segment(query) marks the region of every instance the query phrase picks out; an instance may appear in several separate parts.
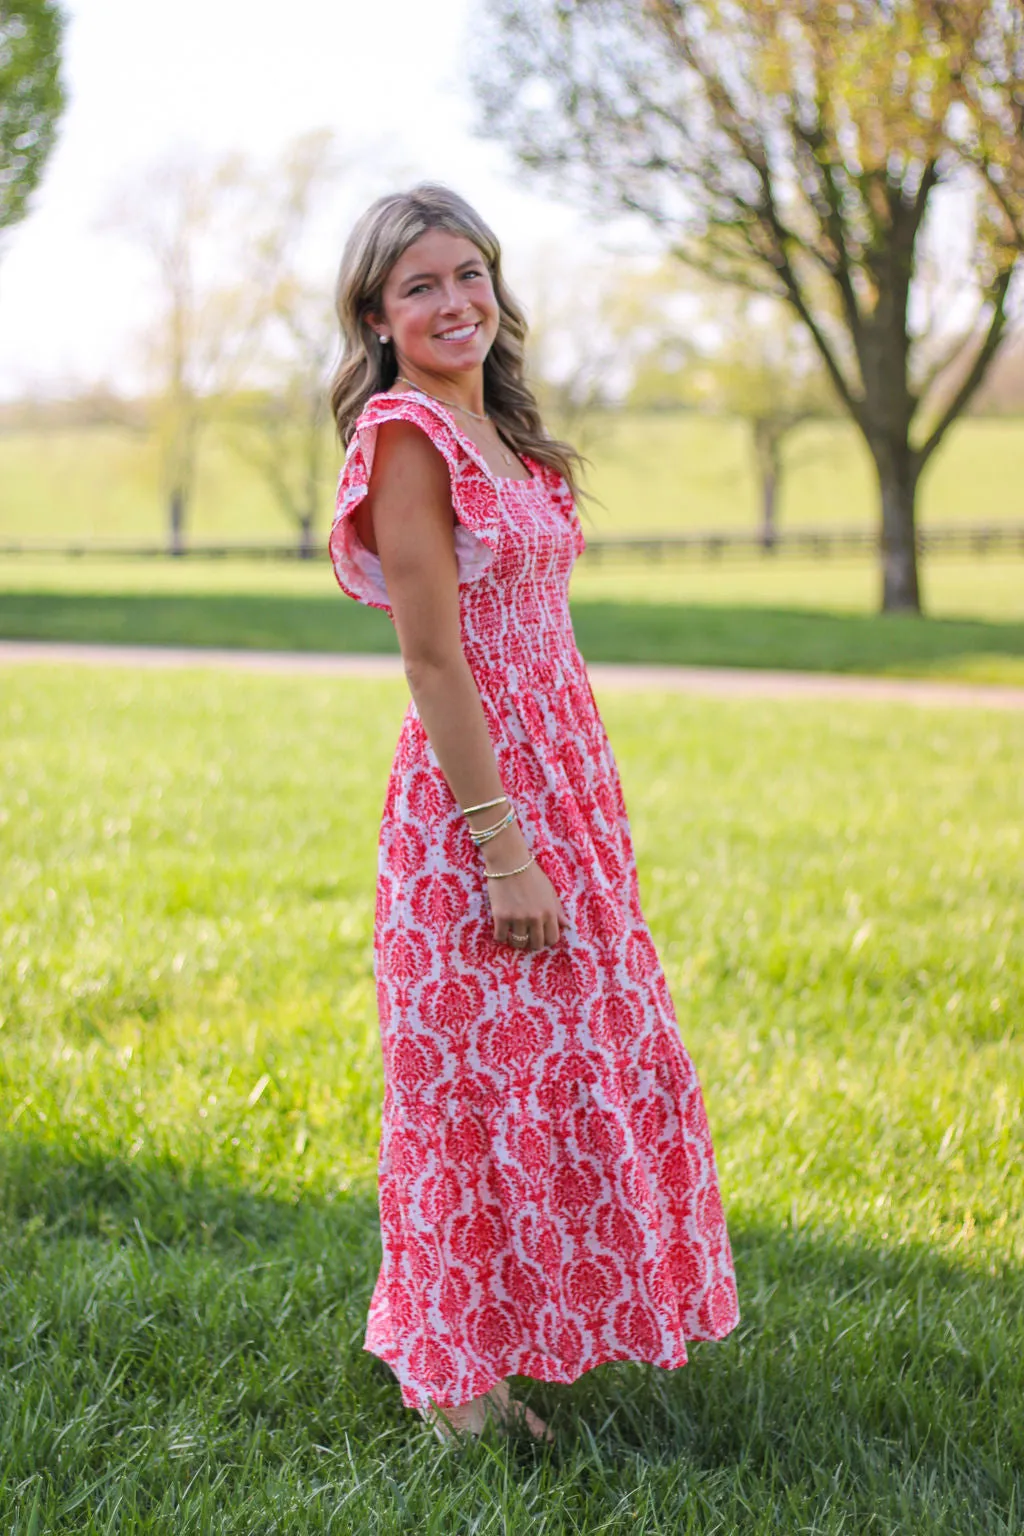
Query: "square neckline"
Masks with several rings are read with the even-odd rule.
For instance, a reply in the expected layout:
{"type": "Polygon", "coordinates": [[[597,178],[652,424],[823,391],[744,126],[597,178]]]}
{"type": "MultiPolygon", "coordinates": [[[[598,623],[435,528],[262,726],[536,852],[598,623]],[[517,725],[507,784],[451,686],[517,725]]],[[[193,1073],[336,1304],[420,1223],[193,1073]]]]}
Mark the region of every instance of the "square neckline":
{"type": "Polygon", "coordinates": [[[502,476],[495,473],[478,447],[457,422],[446,404],[415,386],[414,388],[399,391],[387,390],[379,392],[380,397],[392,399],[411,398],[421,400],[429,406],[440,407],[447,422],[467,453],[490,477],[498,485],[533,485],[541,478],[534,467],[536,460],[528,460],[521,455],[515,455],[528,471],[526,478],[502,476]]]}

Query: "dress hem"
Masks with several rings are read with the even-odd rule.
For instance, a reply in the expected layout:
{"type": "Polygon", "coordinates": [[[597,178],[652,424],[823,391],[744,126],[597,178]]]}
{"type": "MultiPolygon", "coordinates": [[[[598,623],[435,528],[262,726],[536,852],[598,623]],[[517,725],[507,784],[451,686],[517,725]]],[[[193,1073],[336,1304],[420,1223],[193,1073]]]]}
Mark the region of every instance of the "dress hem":
{"type": "MultiPolygon", "coordinates": [[[[614,1363],[629,1363],[653,1365],[663,1369],[681,1369],[689,1363],[686,1345],[682,1344],[678,1353],[669,1356],[628,1352],[605,1352],[581,1366],[559,1366],[554,1360],[549,1363],[528,1359],[529,1351],[513,1352],[508,1356],[500,1374],[469,1397],[461,1397],[456,1401],[448,1394],[435,1395],[428,1386],[419,1386],[403,1381],[399,1372],[401,1357],[399,1350],[389,1351],[387,1346],[375,1347],[364,1341],[363,1351],[383,1361],[394,1373],[398,1381],[404,1406],[411,1408],[427,1408],[432,1404],[440,1408],[457,1408],[492,1390],[495,1386],[511,1377],[518,1377],[554,1385],[571,1385],[599,1366],[614,1363]],[[523,1369],[529,1363],[532,1369],[523,1369]]],[[[738,1317],[720,1332],[690,1335],[689,1343],[719,1342],[728,1336],[738,1324],[738,1317]]]]}

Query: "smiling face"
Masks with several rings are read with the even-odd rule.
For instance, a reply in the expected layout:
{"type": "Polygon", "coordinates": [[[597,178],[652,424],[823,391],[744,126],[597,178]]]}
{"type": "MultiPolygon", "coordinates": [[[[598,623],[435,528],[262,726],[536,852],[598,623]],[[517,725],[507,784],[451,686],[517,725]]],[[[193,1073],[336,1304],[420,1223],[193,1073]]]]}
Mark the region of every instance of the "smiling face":
{"type": "Polygon", "coordinates": [[[499,329],[500,313],[487,264],[478,248],[467,237],[432,228],[410,245],[390,270],[382,293],[383,313],[368,316],[378,333],[391,336],[400,372],[414,371],[440,377],[470,373],[481,367],[499,329]]]}

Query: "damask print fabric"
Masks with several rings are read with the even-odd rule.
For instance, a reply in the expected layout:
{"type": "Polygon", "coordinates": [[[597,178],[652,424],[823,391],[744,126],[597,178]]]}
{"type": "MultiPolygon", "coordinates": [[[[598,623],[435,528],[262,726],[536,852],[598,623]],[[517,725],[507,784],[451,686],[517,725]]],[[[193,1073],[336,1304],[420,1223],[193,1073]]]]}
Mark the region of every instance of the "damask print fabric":
{"type": "Polygon", "coordinates": [[[383,1259],[370,1307],[365,1346],[394,1369],[407,1406],[458,1406],[513,1374],[567,1383],[601,1362],[632,1359],[674,1368],[687,1362],[686,1340],[723,1338],[738,1322],[734,1271],[700,1085],[680,1036],[668,985],[641,909],[633,847],[618,771],[571,627],[568,578],[585,541],[571,494],[560,475],[529,459],[530,481],[498,479],[444,407],[420,395],[375,395],[362,414],[341,475],[330,550],[338,582],[351,597],[391,613],[379,562],[357,539],[351,513],[367,493],[378,426],[392,420],[411,422],[428,434],[448,465],[457,519],[461,639],[480,694],[503,785],[516,806],[527,843],[557,891],[572,924],[557,945],[526,953],[494,941],[483,864],[411,701],[406,711],[386,792],[379,843],[373,959],[386,1081],[378,1173],[383,1259]]]}

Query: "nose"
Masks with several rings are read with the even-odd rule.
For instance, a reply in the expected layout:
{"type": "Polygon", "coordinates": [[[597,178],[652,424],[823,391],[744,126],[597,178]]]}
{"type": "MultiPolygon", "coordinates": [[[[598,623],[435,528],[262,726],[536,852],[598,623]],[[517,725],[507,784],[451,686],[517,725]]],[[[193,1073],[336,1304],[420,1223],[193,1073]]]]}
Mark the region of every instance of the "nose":
{"type": "Polygon", "coordinates": [[[465,297],[459,290],[457,280],[453,278],[444,282],[441,297],[441,308],[443,313],[447,315],[459,315],[466,307],[465,297]]]}

